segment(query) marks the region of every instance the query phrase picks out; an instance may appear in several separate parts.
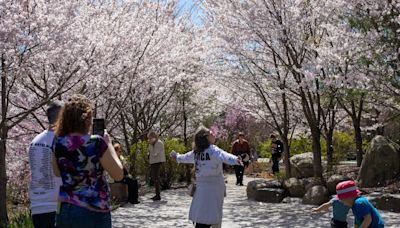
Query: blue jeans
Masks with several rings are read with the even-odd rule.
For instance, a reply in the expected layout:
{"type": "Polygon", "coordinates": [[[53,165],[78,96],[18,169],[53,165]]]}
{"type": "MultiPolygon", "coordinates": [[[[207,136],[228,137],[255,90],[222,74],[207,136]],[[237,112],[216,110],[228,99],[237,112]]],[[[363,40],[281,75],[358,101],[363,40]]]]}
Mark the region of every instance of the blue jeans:
{"type": "Polygon", "coordinates": [[[48,213],[36,214],[32,215],[32,221],[35,228],[54,228],[55,226],[55,224],[56,212],[50,212],[48,213]]]}
{"type": "Polygon", "coordinates": [[[56,227],[59,228],[112,228],[111,221],[111,216],[110,212],[105,213],[101,212],[97,212],[91,211],[83,207],[80,207],[72,204],[66,203],[62,203],[59,213],[56,217],[56,227]]]}

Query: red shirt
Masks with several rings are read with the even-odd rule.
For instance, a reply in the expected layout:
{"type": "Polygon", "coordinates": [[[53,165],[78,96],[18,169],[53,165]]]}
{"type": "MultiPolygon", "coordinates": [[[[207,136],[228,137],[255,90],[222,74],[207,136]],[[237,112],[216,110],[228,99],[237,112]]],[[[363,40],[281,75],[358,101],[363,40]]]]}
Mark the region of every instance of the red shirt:
{"type": "Polygon", "coordinates": [[[245,140],[243,140],[241,144],[239,141],[240,140],[235,140],[232,145],[231,153],[236,156],[240,155],[244,153],[247,153],[250,157],[250,148],[249,143],[245,140]]]}

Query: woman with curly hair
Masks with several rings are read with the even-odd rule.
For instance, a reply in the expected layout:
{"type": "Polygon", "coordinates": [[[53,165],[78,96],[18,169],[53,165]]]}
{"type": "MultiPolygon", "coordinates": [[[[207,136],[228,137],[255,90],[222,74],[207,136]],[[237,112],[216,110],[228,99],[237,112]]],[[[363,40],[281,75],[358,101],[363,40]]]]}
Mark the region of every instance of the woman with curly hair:
{"type": "Polygon", "coordinates": [[[62,183],[59,194],[59,209],[56,220],[56,227],[72,227],[77,228],[82,227],[111,228],[111,221],[110,190],[104,175],[104,169],[108,172],[112,178],[118,181],[123,178],[123,167],[111,143],[110,137],[105,132],[104,137],[97,135],[92,135],[89,133],[92,125],[92,119],[93,115],[91,101],[84,96],[80,95],[73,95],[65,104],[59,116],[56,126],[55,132],[57,137],[54,144],[54,149],[53,166],[55,174],[62,177],[62,183]]]}

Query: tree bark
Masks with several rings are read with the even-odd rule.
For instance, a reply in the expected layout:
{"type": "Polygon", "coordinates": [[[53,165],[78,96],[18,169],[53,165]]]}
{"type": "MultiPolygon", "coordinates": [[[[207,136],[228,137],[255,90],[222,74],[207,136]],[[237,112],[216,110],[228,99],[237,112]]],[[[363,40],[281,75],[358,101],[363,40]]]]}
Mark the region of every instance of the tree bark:
{"type": "Polygon", "coordinates": [[[291,173],[290,159],[290,155],[289,140],[288,141],[287,137],[282,137],[282,141],[284,148],[284,160],[283,160],[285,167],[286,177],[289,178],[292,176],[291,173]]]}
{"type": "Polygon", "coordinates": [[[323,176],[323,172],[321,154],[321,146],[320,142],[321,134],[318,128],[313,127],[311,128],[312,138],[312,142],[313,156],[313,160],[314,176],[318,178],[322,178],[323,176]]]}
{"type": "Polygon", "coordinates": [[[333,151],[334,153],[333,144],[333,130],[329,130],[326,135],[326,142],[327,160],[327,164],[329,169],[332,168],[333,164],[333,151]]]}
{"type": "Polygon", "coordinates": [[[360,167],[362,163],[363,157],[363,152],[362,137],[361,132],[360,123],[356,121],[353,121],[353,125],[355,134],[356,152],[357,167],[360,167]]]}
{"type": "Polygon", "coordinates": [[[6,153],[6,142],[8,129],[6,124],[7,112],[7,90],[6,92],[7,84],[6,72],[4,69],[5,61],[2,55],[1,62],[1,68],[2,72],[1,79],[1,115],[2,113],[1,120],[0,128],[1,133],[0,146],[0,226],[7,223],[8,219],[7,212],[7,186],[6,165],[6,159],[5,161],[6,153]]]}

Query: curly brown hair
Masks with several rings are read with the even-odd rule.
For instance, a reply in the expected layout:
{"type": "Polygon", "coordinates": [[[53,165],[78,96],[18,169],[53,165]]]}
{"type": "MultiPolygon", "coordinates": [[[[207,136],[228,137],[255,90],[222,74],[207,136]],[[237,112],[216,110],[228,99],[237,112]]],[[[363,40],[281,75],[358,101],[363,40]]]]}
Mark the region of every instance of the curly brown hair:
{"type": "Polygon", "coordinates": [[[75,133],[88,134],[90,130],[92,123],[93,112],[92,109],[92,105],[89,99],[82,95],[77,94],[70,97],[65,104],[61,112],[56,124],[55,133],[58,136],[64,136],[71,133],[75,133]]]}

